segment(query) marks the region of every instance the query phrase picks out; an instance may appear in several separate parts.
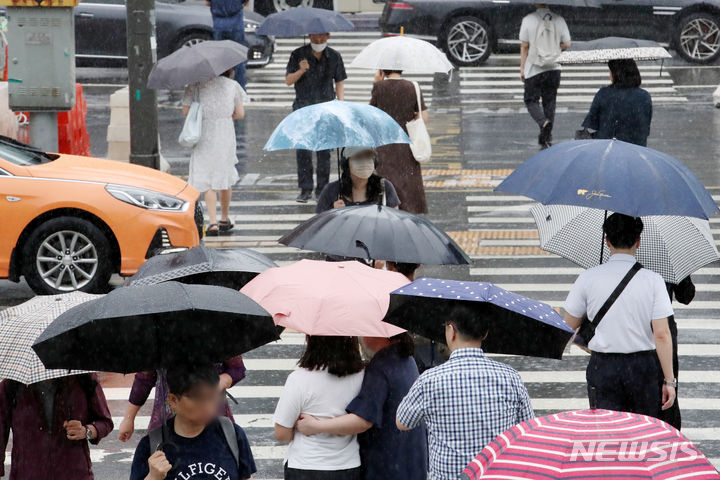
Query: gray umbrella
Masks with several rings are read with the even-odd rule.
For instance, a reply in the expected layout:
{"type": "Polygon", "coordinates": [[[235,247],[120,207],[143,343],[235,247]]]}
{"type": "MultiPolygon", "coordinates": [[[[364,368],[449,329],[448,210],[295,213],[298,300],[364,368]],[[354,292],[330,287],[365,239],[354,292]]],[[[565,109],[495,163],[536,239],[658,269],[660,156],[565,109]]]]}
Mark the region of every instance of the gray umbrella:
{"type": "Polygon", "coordinates": [[[229,40],[207,41],[190,46],[185,46],[157,62],[150,73],[147,84],[149,88],[158,89],[178,89],[194,83],[199,83],[209,80],[246,61],[248,48],[236,42],[229,40]]]}

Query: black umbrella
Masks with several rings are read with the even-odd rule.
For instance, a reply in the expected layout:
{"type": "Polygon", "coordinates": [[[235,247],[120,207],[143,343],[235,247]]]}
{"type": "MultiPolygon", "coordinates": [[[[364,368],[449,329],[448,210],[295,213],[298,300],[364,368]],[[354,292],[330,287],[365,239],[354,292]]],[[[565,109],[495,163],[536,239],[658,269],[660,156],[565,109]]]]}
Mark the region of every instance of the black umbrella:
{"type": "Polygon", "coordinates": [[[512,293],[490,283],[457,281],[422,278],[391,293],[389,309],[384,321],[408,330],[435,341],[445,343],[445,322],[453,319],[450,315],[453,306],[458,303],[465,304],[477,313],[477,319],[489,322],[488,336],[482,343],[483,350],[490,353],[511,354],[560,359],[565,347],[574,332],[550,305],[512,293]]]}
{"type": "Polygon", "coordinates": [[[469,264],[470,260],[463,250],[445,233],[428,220],[397,209],[379,205],[368,205],[364,206],[352,206],[334,209],[319,214],[305,222],[279,240],[281,244],[331,255],[406,263],[445,265],[460,265],[469,264]]]}
{"type": "Polygon", "coordinates": [[[201,285],[187,285],[175,282],[167,282],[149,286],[119,288],[99,299],[84,303],[67,311],[52,322],[34,343],[33,348],[47,368],[81,369],[128,373],[170,367],[178,363],[219,362],[279,339],[272,317],[254,301],[237,291],[222,287],[201,285]]]}
{"type": "Polygon", "coordinates": [[[222,286],[238,290],[260,273],[270,268],[277,267],[275,263],[264,255],[249,249],[240,248],[232,249],[216,249],[201,245],[191,249],[171,254],[157,255],[146,261],[135,274],[125,283],[131,286],[151,285],[171,280],[179,281],[188,284],[200,284],[222,286]]]}

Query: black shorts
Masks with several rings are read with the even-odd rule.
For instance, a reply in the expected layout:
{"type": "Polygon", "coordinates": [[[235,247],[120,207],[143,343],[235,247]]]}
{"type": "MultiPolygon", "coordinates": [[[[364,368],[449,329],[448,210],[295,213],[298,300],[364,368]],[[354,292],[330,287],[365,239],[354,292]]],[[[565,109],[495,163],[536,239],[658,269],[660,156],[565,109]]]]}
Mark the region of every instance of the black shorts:
{"type": "Polygon", "coordinates": [[[286,463],[284,467],[284,479],[287,480],[362,480],[362,467],[353,468],[351,469],[331,471],[307,470],[289,468],[286,463]]]}

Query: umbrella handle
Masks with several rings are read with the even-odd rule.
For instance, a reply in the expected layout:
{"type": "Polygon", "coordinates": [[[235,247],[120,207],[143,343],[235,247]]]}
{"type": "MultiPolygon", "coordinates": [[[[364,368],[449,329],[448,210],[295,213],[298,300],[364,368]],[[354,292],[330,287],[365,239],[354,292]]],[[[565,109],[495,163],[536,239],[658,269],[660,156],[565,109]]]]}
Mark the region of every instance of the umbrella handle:
{"type": "Polygon", "coordinates": [[[341,167],[340,148],[337,148],[336,151],[337,160],[338,178],[338,199],[336,200],[341,200],[342,196],[342,180],[341,167]]]}
{"type": "MultiPolygon", "coordinates": [[[[604,256],[605,242],[604,221],[603,223],[602,237],[601,246],[600,259],[599,264],[603,263],[604,256]]],[[[609,211],[605,210],[604,215],[604,220],[607,220],[608,212],[609,211]]]]}

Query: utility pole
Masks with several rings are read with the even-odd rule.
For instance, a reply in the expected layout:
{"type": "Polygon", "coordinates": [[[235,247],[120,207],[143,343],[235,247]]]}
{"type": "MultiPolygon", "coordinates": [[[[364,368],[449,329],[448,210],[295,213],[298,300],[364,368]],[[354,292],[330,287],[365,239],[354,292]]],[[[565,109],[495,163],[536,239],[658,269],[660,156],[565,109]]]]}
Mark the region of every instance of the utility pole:
{"type": "Polygon", "coordinates": [[[156,91],[147,88],[147,78],[156,60],[155,7],[155,0],[127,0],[126,6],[127,12],[127,38],[130,132],[130,163],[160,169],[156,91]]]}

